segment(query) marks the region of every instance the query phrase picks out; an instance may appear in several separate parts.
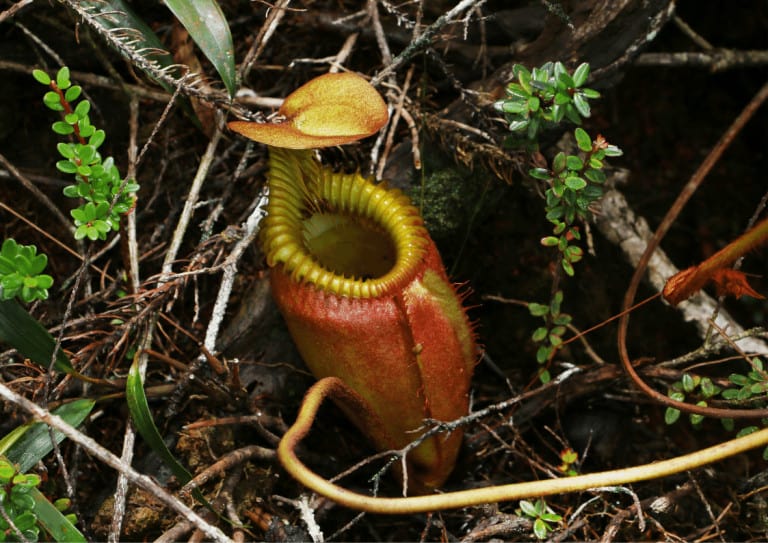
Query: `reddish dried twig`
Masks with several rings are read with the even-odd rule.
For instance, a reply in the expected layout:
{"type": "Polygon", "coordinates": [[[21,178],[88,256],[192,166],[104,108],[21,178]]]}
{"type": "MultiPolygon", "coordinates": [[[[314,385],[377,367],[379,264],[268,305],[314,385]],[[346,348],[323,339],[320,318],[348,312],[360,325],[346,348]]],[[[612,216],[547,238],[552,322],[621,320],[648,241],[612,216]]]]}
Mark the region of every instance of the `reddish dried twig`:
{"type": "MultiPolygon", "coordinates": [[[[705,177],[736,136],[759,107],[768,97],[768,82],[758,92],[733,122],[685,186],[657,229],[647,246],[637,265],[625,295],[622,306],[622,312],[632,305],[642,277],[654,252],[685,205],[703,181],[705,177]]],[[[655,390],[642,380],[635,370],[630,359],[626,343],[629,323],[629,313],[623,313],[618,326],[617,339],[620,358],[624,369],[636,385],[648,396],[667,406],[672,407],[684,412],[719,418],[759,418],[768,417],[768,409],[729,409],[706,407],[676,401],[655,390]]]]}

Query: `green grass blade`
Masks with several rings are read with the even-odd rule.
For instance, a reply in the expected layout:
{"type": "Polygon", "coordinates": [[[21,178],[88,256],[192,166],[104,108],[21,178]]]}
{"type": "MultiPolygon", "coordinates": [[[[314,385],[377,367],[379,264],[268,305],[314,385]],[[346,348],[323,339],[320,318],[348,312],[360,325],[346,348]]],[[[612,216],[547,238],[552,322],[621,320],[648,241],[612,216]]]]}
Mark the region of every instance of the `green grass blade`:
{"type": "Polygon", "coordinates": [[[167,447],[154,422],[147,401],[141,378],[138,372],[137,363],[133,363],[129,371],[126,386],[126,397],[130,413],[137,431],[152,449],[160,456],[182,485],[187,483],[192,477],[183,465],[178,461],[167,447]]]}
{"type": "MultiPolygon", "coordinates": [[[[190,481],[192,476],[167,447],[153,420],[149,407],[141,378],[138,369],[138,359],[130,367],[126,385],[126,398],[133,422],[138,432],[156,454],[158,454],[182,485],[190,481]]],[[[193,489],[192,496],[211,510],[215,512],[210,504],[198,489],[193,489]]]]}
{"type": "Polygon", "coordinates": [[[216,0],[165,0],[166,5],[186,29],[205,56],[209,59],[219,74],[227,89],[230,97],[234,96],[236,89],[236,76],[233,43],[228,23],[216,0]]]}
{"type": "MultiPolygon", "coordinates": [[[[45,328],[14,300],[0,301],[0,341],[9,344],[25,357],[45,368],[49,368],[55,345],[55,341],[45,328]]],[[[59,349],[55,365],[56,370],[72,374],[76,373],[65,354],[59,349]]]]}
{"type": "MultiPolygon", "coordinates": [[[[15,464],[19,465],[19,471],[25,473],[35,465],[53,449],[48,426],[43,423],[36,423],[29,426],[22,436],[17,438],[7,450],[5,456],[15,464]]],[[[92,410],[95,404],[95,400],[87,399],[81,399],[62,405],[51,412],[60,417],[71,426],[75,427],[79,426],[92,410]]],[[[61,442],[65,437],[61,432],[53,431],[57,443],[61,442]]]]}
{"type": "Polygon", "coordinates": [[[31,495],[35,503],[34,510],[39,523],[55,541],[60,542],[84,543],[87,541],[83,534],[38,490],[35,488],[31,490],[31,495]]]}

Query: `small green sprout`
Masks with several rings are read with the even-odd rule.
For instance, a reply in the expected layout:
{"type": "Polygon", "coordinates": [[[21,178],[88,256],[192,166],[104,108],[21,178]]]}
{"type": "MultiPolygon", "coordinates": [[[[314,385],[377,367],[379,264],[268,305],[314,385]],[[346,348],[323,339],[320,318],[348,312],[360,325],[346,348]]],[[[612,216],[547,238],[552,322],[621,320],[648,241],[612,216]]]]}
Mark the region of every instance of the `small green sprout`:
{"type": "Polygon", "coordinates": [[[524,499],[519,502],[519,509],[516,511],[518,515],[524,515],[534,521],[533,528],[534,535],[540,540],[546,539],[548,534],[555,529],[550,523],[558,523],[562,521],[562,516],[555,513],[547,504],[543,499],[539,499],[534,503],[524,499]]]}
{"type": "Polygon", "coordinates": [[[575,476],[579,474],[576,468],[579,460],[578,453],[569,447],[567,447],[561,451],[559,455],[561,462],[560,466],[558,466],[558,470],[568,476],[575,476]]]}

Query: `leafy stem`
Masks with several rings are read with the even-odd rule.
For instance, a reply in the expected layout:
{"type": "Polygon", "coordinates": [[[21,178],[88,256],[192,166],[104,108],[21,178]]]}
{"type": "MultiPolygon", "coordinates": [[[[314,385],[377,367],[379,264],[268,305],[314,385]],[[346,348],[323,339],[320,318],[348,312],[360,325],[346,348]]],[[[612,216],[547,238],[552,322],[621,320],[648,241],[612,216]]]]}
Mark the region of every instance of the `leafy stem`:
{"type": "MultiPolygon", "coordinates": [[[[569,276],[575,276],[574,265],[583,258],[584,251],[578,243],[581,239],[581,231],[577,223],[589,220],[592,214],[592,207],[603,195],[602,187],[606,179],[603,169],[605,158],[622,155],[621,151],[598,135],[594,142],[585,130],[579,127],[574,133],[578,154],[558,153],[553,159],[550,168],[538,167],[529,171],[531,177],[546,183],[545,198],[545,216],[553,225],[552,233],[541,240],[543,246],[556,248],[558,252],[557,263],[553,277],[550,300],[548,304],[530,303],[529,310],[532,315],[544,319],[544,324],[533,331],[532,340],[539,345],[535,356],[539,364],[548,363],[563,340],[563,336],[572,317],[560,310],[564,294],[560,286],[562,272],[569,276]]],[[[562,62],[548,62],[531,70],[519,64],[513,67],[514,80],[507,85],[504,98],[494,104],[495,109],[504,114],[510,131],[517,134],[507,139],[507,144],[522,146],[532,152],[538,151],[538,138],[542,129],[555,126],[566,120],[580,126],[582,119],[591,116],[590,100],[600,97],[599,91],[584,86],[590,73],[590,65],[582,62],[571,75],[562,62]]],[[[538,374],[544,384],[552,378],[546,366],[538,374]]]]}
{"type": "MultiPolygon", "coordinates": [[[[573,132],[579,151],[578,155],[560,152],[554,157],[550,168],[541,167],[530,170],[531,177],[545,182],[548,187],[545,192],[545,205],[546,217],[553,226],[552,234],[541,239],[542,246],[556,248],[558,252],[557,265],[549,304],[528,304],[531,315],[544,318],[544,325],[536,329],[532,335],[532,340],[540,345],[536,354],[537,363],[544,364],[549,360],[562,342],[566,327],[571,321],[571,316],[560,311],[564,292],[559,288],[560,270],[572,277],[575,273],[574,264],[583,258],[583,250],[578,243],[581,239],[580,229],[577,223],[589,220],[592,214],[592,208],[603,195],[602,187],[606,179],[603,169],[607,157],[621,156],[622,152],[599,135],[593,141],[585,130],[579,127],[573,132]]],[[[548,370],[543,369],[540,375],[541,382],[547,382],[551,379],[548,370]]]]}
{"type": "Polygon", "coordinates": [[[623,153],[618,147],[611,145],[600,135],[593,141],[584,129],[578,128],[573,132],[581,155],[572,155],[559,152],[553,159],[551,168],[534,168],[529,172],[532,177],[547,182],[549,186],[545,192],[546,204],[546,218],[554,225],[552,235],[541,239],[542,245],[557,248],[560,254],[560,266],[569,277],[574,275],[573,264],[581,260],[583,253],[581,247],[571,242],[581,240],[581,235],[576,222],[588,220],[592,214],[591,208],[603,195],[602,187],[606,178],[603,170],[605,158],[619,156],[623,153]]]}
{"type": "Polygon", "coordinates": [[[76,103],[82,92],[82,87],[71,84],[69,68],[63,66],[53,79],[46,73],[40,70],[34,70],[33,75],[36,80],[50,89],[43,97],[44,104],[53,111],[61,112],[63,119],[53,123],[52,130],[62,136],[73,136],[76,142],[61,142],[56,146],[63,160],[56,162],[57,169],[63,173],[75,175],[75,183],[64,187],[65,196],[85,200],[84,204],[70,212],[76,224],[75,239],[85,238],[105,240],[108,232],[119,229],[120,216],[129,212],[135,203],[135,194],[139,187],[135,182],[122,180],[112,157],[102,158],[99,149],[106,137],[104,130],[96,129],[90,122],[90,102],[84,99],[76,103]]]}

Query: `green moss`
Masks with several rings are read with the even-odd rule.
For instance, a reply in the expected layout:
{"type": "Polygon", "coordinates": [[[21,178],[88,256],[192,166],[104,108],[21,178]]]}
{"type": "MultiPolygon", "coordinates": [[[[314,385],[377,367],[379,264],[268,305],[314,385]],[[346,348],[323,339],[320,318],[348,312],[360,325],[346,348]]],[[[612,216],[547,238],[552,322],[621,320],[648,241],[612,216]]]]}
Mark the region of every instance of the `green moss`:
{"type": "Polygon", "coordinates": [[[426,226],[434,240],[439,244],[459,237],[463,239],[472,225],[473,219],[487,208],[492,200],[489,195],[500,188],[491,176],[480,169],[473,171],[454,163],[445,161],[444,157],[431,156],[424,160],[423,173],[418,171],[411,187],[407,192],[413,202],[420,210],[426,226]]]}

